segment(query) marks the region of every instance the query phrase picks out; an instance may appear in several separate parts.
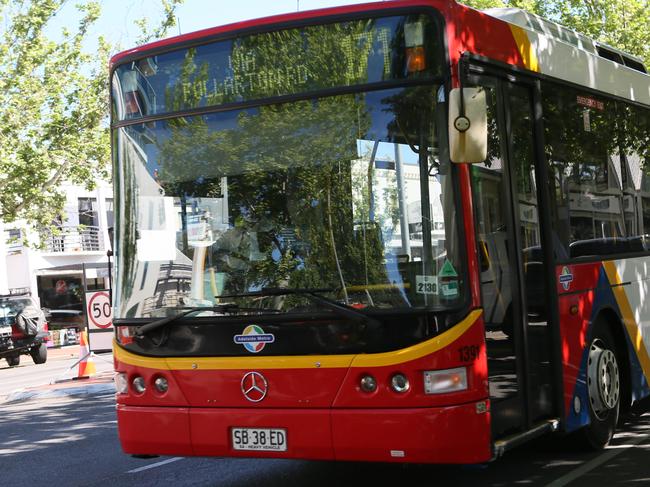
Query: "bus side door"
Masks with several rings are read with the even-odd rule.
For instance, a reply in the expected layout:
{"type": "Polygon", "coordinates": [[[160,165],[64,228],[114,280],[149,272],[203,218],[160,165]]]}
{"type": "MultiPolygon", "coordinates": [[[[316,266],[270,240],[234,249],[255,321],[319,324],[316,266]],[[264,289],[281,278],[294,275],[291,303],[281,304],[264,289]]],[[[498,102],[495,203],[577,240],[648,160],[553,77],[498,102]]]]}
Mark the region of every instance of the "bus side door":
{"type": "Polygon", "coordinates": [[[472,186],[474,207],[476,211],[477,242],[481,273],[482,300],[485,318],[489,384],[494,439],[529,429],[537,422],[554,414],[554,405],[550,323],[552,300],[548,294],[548,280],[553,267],[545,250],[546,240],[543,236],[542,225],[544,212],[540,201],[543,189],[540,185],[532,87],[525,84],[517,84],[503,79],[482,76],[471,80],[485,88],[488,102],[489,149],[487,161],[472,166],[472,186]]]}

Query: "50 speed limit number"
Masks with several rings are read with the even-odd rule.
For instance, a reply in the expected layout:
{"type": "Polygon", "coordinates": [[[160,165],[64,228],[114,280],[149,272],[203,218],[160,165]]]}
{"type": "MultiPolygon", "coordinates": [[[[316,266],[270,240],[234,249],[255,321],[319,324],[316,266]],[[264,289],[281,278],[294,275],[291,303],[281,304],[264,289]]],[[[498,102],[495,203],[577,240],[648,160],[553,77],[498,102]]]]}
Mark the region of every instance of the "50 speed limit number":
{"type": "Polygon", "coordinates": [[[104,291],[96,291],[98,292],[87,293],[87,314],[90,325],[98,328],[105,329],[112,327],[112,311],[109,294],[104,291]]]}

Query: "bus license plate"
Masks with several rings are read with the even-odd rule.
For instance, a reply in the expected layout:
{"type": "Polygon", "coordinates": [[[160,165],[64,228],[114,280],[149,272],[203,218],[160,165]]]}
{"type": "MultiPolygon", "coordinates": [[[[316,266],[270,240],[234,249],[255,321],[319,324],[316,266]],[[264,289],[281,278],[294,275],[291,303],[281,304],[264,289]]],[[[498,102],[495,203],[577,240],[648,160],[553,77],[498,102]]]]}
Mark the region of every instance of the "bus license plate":
{"type": "Polygon", "coordinates": [[[287,438],[286,429],[275,429],[241,428],[232,428],[231,433],[233,450],[240,450],[271,451],[287,451],[287,438]]]}

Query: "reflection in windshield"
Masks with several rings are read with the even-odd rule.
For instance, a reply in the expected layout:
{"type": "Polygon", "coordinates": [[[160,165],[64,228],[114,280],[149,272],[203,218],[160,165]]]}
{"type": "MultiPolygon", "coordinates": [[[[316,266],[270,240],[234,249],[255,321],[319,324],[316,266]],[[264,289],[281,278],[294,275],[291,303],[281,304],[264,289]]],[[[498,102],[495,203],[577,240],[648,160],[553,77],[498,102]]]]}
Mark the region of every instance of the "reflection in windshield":
{"type": "MultiPolygon", "coordinates": [[[[435,87],[415,87],[339,96],[132,125],[116,130],[118,166],[122,182],[120,210],[117,303],[120,316],[163,316],[178,306],[211,306],[223,302],[219,296],[249,293],[265,287],[335,289],[328,297],[358,308],[394,308],[454,305],[461,299],[462,277],[450,166],[438,147],[440,124],[434,121],[444,112],[435,87]]],[[[297,295],[243,298],[242,305],[287,310],[311,310],[318,305],[297,295]]]]}

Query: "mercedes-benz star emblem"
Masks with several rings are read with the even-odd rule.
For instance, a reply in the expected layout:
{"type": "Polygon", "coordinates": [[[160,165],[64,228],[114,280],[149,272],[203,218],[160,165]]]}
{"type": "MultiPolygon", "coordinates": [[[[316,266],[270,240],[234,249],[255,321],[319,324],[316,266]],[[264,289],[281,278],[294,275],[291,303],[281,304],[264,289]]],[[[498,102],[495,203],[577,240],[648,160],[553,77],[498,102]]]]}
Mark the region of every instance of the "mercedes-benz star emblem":
{"type": "Polygon", "coordinates": [[[257,403],[264,399],[268,390],[268,384],[263,375],[257,372],[248,372],[243,377],[241,383],[241,389],[247,400],[257,403]]]}

